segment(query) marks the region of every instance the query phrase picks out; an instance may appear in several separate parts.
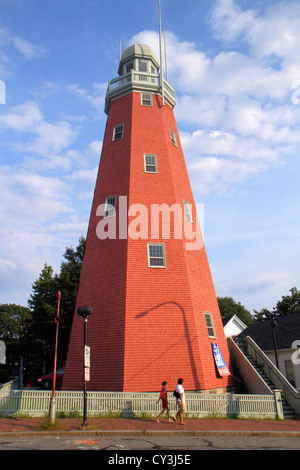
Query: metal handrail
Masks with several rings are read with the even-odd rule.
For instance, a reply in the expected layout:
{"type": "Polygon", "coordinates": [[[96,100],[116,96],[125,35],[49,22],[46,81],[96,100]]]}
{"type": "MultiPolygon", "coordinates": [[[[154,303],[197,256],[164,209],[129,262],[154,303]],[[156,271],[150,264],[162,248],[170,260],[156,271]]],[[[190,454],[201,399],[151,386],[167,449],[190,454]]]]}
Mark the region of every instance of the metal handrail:
{"type": "Polygon", "coordinates": [[[300,397],[299,393],[276,367],[273,363],[268,357],[259,347],[253,340],[251,337],[248,336],[244,339],[246,340],[248,352],[251,357],[259,364],[262,363],[265,367],[264,366],[264,371],[276,388],[281,390],[283,396],[289,404],[297,413],[300,417],[300,397]],[[260,360],[260,363],[256,360],[258,356],[260,360]]]}

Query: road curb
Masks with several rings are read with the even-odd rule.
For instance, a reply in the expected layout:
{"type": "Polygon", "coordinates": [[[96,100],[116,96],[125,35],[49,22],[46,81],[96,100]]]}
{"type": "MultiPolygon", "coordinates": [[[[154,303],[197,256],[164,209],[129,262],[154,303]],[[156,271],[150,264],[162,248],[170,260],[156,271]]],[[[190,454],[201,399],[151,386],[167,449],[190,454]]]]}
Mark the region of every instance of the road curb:
{"type": "Polygon", "coordinates": [[[300,432],[296,431],[263,431],[227,430],[205,430],[167,431],[145,430],[80,430],[76,431],[72,430],[70,431],[24,431],[0,432],[0,437],[8,437],[6,436],[14,437],[39,436],[43,437],[52,436],[119,436],[163,436],[167,437],[174,436],[189,436],[202,437],[212,436],[245,437],[293,437],[300,438],[300,432]]]}

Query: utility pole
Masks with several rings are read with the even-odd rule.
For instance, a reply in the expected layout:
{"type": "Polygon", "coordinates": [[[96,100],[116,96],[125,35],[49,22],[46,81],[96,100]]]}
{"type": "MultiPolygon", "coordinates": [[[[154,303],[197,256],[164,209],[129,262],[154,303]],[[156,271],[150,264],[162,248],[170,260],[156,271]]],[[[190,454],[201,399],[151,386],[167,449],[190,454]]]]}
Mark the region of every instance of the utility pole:
{"type": "Polygon", "coordinates": [[[55,319],[56,327],[55,347],[54,360],[53,380],[52,387],[52,396],[50,400],[49,419],[50,424],[54,424],[55,420],[56,410],[56,405],[55,390],[56,380],[57,358],[58,333],[59,319],[59,313],[60,305],[61,293],[62,292],[58,291],[57,296],[58,301],[57,302],[57,315],[55,319]]]}

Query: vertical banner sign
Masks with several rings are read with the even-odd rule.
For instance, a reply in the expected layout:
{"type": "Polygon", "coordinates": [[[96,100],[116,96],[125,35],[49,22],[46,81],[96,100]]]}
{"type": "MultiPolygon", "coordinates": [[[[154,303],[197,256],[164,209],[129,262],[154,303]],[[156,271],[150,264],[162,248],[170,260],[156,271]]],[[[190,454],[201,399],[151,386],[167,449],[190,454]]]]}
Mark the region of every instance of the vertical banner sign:
{"type": "Polygon", "coordinates": [[[84,365],[86,368],[90,368],[90,347],[85,345],[84,350],[84,365]]]}
{"type": "Polygon", "coordinates": [[[215,362],[219,372],[220,376],[225,376],[230,375],[230,373],[226,364],[223,357],[219,347],[217,343],[215,344],[212,343],[212,346],[215,362]]]}
{"type": "Polygon", "coordinates": [[[90,347],[85,345],[84,350],[84,373],[85,381],[90,381],[90,347]]]}
{"type": "Polygon", "coordinates": [[[84,369],[84,379],[86,382],[90,381],[90,369],[86,367],[84,369]]]}

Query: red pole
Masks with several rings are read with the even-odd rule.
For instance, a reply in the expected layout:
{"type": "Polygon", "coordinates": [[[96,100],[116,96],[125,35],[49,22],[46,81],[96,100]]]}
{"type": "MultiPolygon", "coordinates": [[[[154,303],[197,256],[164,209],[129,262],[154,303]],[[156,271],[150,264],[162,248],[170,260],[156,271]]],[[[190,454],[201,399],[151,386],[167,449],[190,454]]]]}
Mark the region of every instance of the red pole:
{"type": "Polygon", "coordinates": [[[58,291],[57,296],[58,301],[57,306],[57,315],[55,319],[56,325],[56,333],[55,344],[54,363],[53,379],[52,394],[53,399],[55,396],[56,375],[57,361],[57,351],[58,335],[59,317],[59,311],[60,305],[61,293],[62,292],[58,291]]]}

